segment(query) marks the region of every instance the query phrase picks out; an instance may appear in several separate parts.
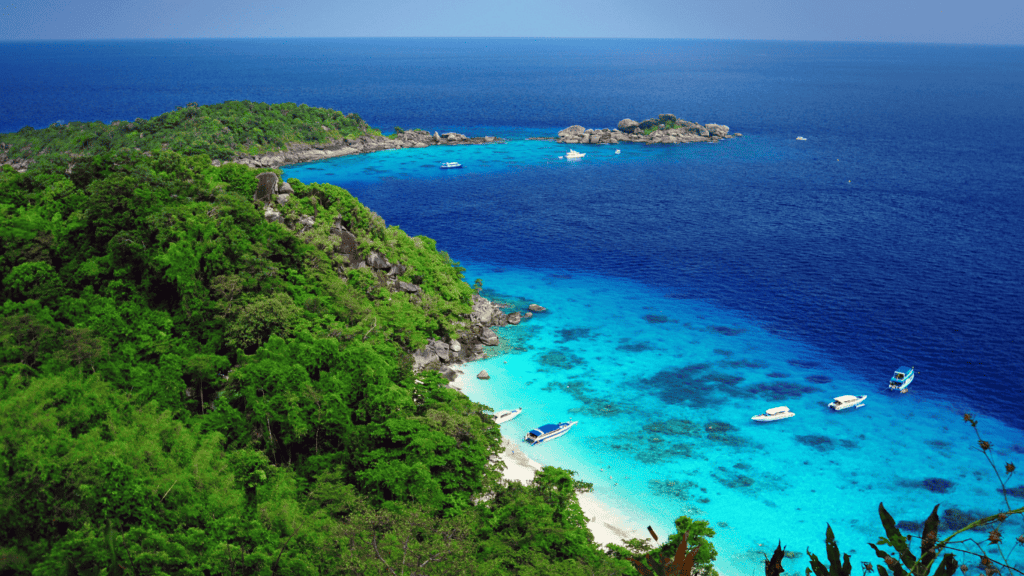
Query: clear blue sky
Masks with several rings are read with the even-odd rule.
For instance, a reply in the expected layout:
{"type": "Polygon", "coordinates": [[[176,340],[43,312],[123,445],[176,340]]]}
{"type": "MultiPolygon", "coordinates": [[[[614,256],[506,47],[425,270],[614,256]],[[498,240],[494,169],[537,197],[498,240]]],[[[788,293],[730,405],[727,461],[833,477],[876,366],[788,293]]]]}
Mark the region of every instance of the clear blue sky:
{"type": "Polygon", "coordinates": [[[1024,44],[1024,0],[628,0],[219,0],[0,0],[0,41],[155,38],[369,37],[551,37],[748,39],[1005,44],[1024,44]]]}

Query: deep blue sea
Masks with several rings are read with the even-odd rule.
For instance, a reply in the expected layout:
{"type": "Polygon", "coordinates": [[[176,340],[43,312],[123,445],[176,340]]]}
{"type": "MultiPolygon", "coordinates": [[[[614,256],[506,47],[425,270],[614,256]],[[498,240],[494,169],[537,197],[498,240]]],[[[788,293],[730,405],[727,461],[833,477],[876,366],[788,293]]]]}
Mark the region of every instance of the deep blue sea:
{"type": "MultiPolygon", "coordinates": [[[[683,512],[712,522],[722,565],[736,576],[759,572],[760,553],[780,540],[790,551],[823,554],[826,522],[854,561],[875,560],[868,544],[884,533],[876,515],[879,501],[899,520],[922,521],[937,503],[950,521],[995,512],[1002,502],[997,480],[960,415],[973,412],[998,464],[1024,461],[1024,71],[1024,47],[729,41],[502,39],[327,39],[21,43],[0,44],[0,132],[64,122],[146,118],[192,102],[213,103],[234,99],[303,103],[357,113],[387,133],[396,126],[504,137],[505,145],[400,150],[287,167],[286,176],[344,186],[391,224],[434,239],[495,297],[519,308],[536,301],[550,311],[501,333],[510,345],[470,369],[487,368],[494,378],[466,392],[495,409],[524,406],[524,415],[502,426],[515,439],[534,426],[571,417],[582,424],[554,443],[526,449],[534,460],[575,469],[634,523],[653,523],[661,534],[683,512]],[[561,160],[568,147],[525,138],[552,135],[573,123],[600,129],[661,114],[727,125],[744,136],[715,144],[583,146],[581,161],[561,160]],[[884,386],[899,365],[912,365],[919,372],[908,394],[890,394],[884,386]],[[824,408],[832,396],[868,393],[865,407],[837,414],[824,408]],[[750,416],[784,403],[797,417],[771,424],[754,424],[750,416]],[[464,170],[439,171],[439,161],[459,160],[464,170]]],[[[804,555],[783,565],[799,573],[808,561],[804,555]]],[[[1021,506],[1021,481],[1009,482],[1021,506]]]]}

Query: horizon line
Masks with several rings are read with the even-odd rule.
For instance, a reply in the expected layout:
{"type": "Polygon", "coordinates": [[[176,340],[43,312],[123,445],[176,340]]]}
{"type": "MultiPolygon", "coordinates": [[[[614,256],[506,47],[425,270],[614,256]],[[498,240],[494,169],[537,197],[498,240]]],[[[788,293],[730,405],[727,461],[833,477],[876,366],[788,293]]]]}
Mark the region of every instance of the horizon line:
{"type": "Polygon", "coordinates": [[[704,38],[658,37],[536,36],[333,36],[313,36],[231,37],[201,36],[196,37],[112,38],[74,38],[0,39],[0,44],[76,42],[150,42],[173,41],[221,41],[328,40],[629,40],[727,42],[777,42],[800,43],[928,45],[968,47],[973,46],[998,47],[1024,47],[1024,43],[944,42],[936,41],[864,40],[847,40],[748,38],[704,38]]]}

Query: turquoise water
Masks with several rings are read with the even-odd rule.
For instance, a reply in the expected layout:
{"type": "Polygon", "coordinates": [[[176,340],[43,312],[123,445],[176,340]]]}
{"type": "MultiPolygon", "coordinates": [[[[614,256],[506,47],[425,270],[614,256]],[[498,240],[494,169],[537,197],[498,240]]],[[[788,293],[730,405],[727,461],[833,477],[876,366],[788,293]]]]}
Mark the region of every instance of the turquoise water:
{"type": "MultiPolygon", "coordinates": [[[[756,320],[692,299],[679,299],[627,280],[551,270],[497,269],[467,263],[467,278],[480,278],[497,292],[488,295],[521,309],[533,301],[549,309],[518,326],[499,329],[504,344],[487,358],[463,368],[470,376],[486,368],[492,379],[467,387],[469,397],[496,410],[524,407],[522,416],[502,425],[502,434],[515,440],[538,463],[571,469],[595,485],[595,495],[619,509],[630,522],[641,528],[652,519],[659,534],[671,533],[673,519],[682,514],[709,521],[715,529],[720,571],[726,574],[761,574],[762,549],[770,551],[779,540],[791,551],[803,553],[807,547],[823,559],[825,525],[830,522],[842,551],[851,555],[853,563],[876,560],[868,544],[884,534],[876,512],[881,501],[896,520],[923,521],[936,503],[972,514],[992,513],[1001,500],[994,477],[958,407],[924,398],[913,386],[927,386],[927,375],[921,375],[906,395],[883,392],[891,371],[883,368],[871,381],[844,371],[840,360],[800,343],[770,334],[756,320]],[[521,439],[532,427],[575,418],[581,423],[556,442],[530,447],[521,439]],[[825,408],[832,397],[843,394],[869,394],[864,408],[836,413],[825,408]],[[783,403],[797,414],[794,418],[768,424],[751,422],[750,416],[783,403]]],[[[1021,450],[1019,431],[986,419],[982,435],[1004,453],[1021,450]]],[[[789,572],[801,571],[808,561],[804,554],[783,564],[789,572]]],[[[1019,534],[1020,522],[1003,532],[1019,534]]]]}

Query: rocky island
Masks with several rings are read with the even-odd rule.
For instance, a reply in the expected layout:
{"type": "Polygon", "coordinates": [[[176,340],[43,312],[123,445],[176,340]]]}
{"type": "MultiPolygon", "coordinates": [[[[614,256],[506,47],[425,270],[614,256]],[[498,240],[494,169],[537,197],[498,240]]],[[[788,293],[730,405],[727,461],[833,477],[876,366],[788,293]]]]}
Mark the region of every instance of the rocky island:
{"type": "Polygon", "coordinates": [[[616,144],[620,142],[630,142],[650,144],[671,144],[695,142],[716,142],[722,139],[732,138],[741,134],[730,135],[728,126],[710,123],[703,125],[685,120],[679,120],[674,114],[662,114],[657,117],[638,122],[628,118],[621,120],[615,129],[588,129],[579,125],[573,125],[559,132],[556,140],[560,143],[569,144],[616,144]]]}

